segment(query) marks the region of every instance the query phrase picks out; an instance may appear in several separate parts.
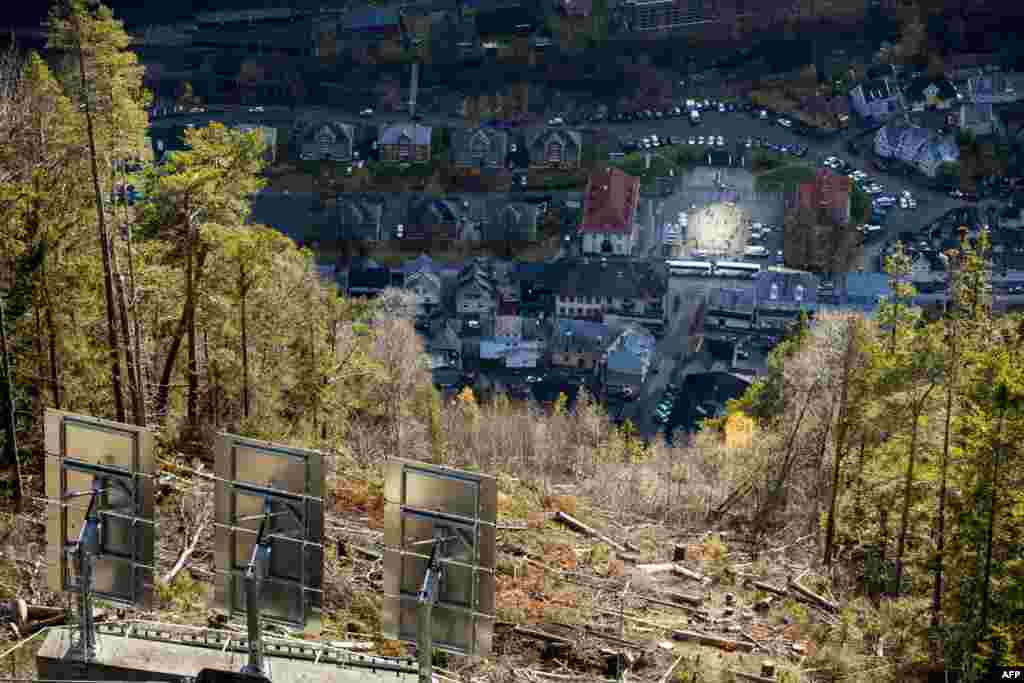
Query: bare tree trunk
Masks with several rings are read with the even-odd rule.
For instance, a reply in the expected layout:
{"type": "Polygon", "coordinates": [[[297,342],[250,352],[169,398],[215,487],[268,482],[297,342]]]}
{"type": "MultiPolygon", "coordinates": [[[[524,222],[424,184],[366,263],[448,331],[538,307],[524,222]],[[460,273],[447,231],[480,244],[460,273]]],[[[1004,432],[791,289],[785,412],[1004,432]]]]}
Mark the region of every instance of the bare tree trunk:
{"type": "MultiPolygon", "coordinates": [[[[160,383],[157,389],[156,410],[157,415],[164,415],[169,401],[169,394],[174,367],[181,344],[186,335],[192,313],[192,307],[187,297],[181,316],[177,325],[165,360],[160,383]]],[[[201,273],[207,253],[205,249],[200,249],[196,257],[196,271],[201,273]]]]}
{"type": "Polygon", "coordinates": [[[832,560],[836,513],[841,467],[846,451],[846,437],[849,419],[848,401],[855,344],[855,324],[852,318],[848,321],[847,338],[847,346],[844,354],[842,383],[839,410],[837,421],[836,437],[829,510],[827,522],[823,561],[826,566],[830,566],[832,560]]]}
{"type": "Polygon", "coordinates": [[[139,375],[132,337],[132,327],[129,322],[124,279],[120,272],[116,257],[116,253],[112,253],[112,259],[120,317],[120,328],[125,352],[126,370],[128,374],[130,391],[132,402],[132,410],[134,423],[139,426],[145,426],[144,396],[138,381],[139,375]]]}
{"type": "Polygon", "coordinates": [[[198,407],[198,368],[195,305],[195,276],[194,272],[195,248],[193,231],[190,227],[189,241],[186,258],[186,300],[185,304],[187,321],[186,325],[188,361],[187,376],[187,419],[190,429],[195,433],[198,429],[199,424],[198,407]]]}
{"type": "Polygon", "coordinates": [[[952,350],[952,366],[950,374],[947,379],[945,419],[942,457],[940,465],[940,485],[936,525],[936,555],[931,622],[932,629],[941,626],[942,612],[942,602],[945,538],[945,510],[947,494],[947,481],[951,431],[951,420],[954,394],[958,373],[959,359],[955,331],[951,340],[952,350]]]}
{"type": "Polygon", "coordinates": [[[143,369],[143,359],[141,337],[142,332],[140,320],[138,314],[138,305],[134,268],[132,227],[129,223],[127,227],[127,249],[129,276],[129,291],[131,319],[134,324],[133,328],[136,377],[135,381],[142,399],[136,408],[136,417],[138,426],[145,426],[148,421],[147,409],[148,391],[148,383],[146,379],[146,373],[143,369]]]}
{"type": "Polygon", "coordinates": [[[241,289],[240,296],[241,335],[243,376],[243,415],[247,420],[250,415],[250,382],[247,327],[247,298],[248,288],[245,283],[245,269],[244,264],[240,264],[240,275],[243,285],[241,289]]]}
{"type": "Polygon", "coordinates": [[[901,515],[900,531],[897,543],[896,572],[895,583],[893,590],[893,597],[899,597],[903,572],[903,562],[909,519],[909,514],[919,428],[920,415],[931,392],[936,385],[932,383],[913,409],[913,420],[907,470],[906,471],[904,489],[904,497],[901,515]]]}
{"type": "Polygon", "coordinates": [[[43,298],[45,306],[45,322],[47,330],[50,381],[53,404],[56,409],[61,409],[61,397],[59,356],[57,348],[57,332],[54,320],[46,266],[48,257],[43,259],[41,266],[41,274],[43,298]]]}
{"type": "Polygon", "coordinates": [[[120,364],[121,351],[118,330],[111,258],[111,243],[104,210],[97,158],[97,154],[90,99],[88,91],[84,51],[81,41],[81,26],[77,12],[72,12],[77,40],[77,53],[79,64],[79,73],[83,95],[90,155],[90,160],[104,273],[104,284],[107,319],[108,342],[110,350],[112,390],[116,420],[124,423],[126,419],[120,364]]]}

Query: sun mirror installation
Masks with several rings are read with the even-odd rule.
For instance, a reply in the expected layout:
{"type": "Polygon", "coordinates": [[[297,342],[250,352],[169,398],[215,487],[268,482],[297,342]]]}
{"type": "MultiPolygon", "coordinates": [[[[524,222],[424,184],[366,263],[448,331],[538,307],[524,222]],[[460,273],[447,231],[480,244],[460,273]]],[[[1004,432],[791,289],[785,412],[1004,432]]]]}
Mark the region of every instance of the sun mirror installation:
{"type": "Polygon", "coordinates": [[[395,459],[387,464],[385,479],[385,560],[383,630],[386,637],[418,643],[420,682],[430,682],[432,648],[460,654],[485,655],[490,652],[494,619],[494,577],[497,494],[496,479],[479,474],[395,459]]]}

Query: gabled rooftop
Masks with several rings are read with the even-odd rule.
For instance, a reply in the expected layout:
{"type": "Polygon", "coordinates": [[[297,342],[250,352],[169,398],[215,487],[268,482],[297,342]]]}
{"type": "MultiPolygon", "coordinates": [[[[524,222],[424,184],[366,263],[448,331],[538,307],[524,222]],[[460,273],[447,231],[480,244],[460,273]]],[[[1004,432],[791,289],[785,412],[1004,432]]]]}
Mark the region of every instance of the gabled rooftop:
{"type": "Polygon", "coordinates": [[[619,169],[607,166],[602,172],[593,174],[588,182],[586,194],[583,219],[580,228],[581,233],[617,233],[631,234],[633,227],[633,222],[639,200],[640,188],[639,178],[628,175],[619,169]]]}

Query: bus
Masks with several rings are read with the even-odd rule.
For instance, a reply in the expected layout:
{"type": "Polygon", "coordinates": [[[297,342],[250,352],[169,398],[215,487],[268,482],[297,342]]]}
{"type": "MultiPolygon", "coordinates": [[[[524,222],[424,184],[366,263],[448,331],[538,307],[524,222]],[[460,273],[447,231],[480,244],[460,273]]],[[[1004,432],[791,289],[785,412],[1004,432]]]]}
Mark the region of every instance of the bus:
{"type": "Polygon", "coordinates": [[[757,275],[761,270],[760,264],[735,261],[719,261],[714,264],[714,275],[722,277],[747,277],[757,275]]]}
{"type": "Polygon", "coordinates": [[[705,261],[681,260],[667,260],[666,265],[671,276],[711,276],[713,273],[713,264],[705,261]]]}

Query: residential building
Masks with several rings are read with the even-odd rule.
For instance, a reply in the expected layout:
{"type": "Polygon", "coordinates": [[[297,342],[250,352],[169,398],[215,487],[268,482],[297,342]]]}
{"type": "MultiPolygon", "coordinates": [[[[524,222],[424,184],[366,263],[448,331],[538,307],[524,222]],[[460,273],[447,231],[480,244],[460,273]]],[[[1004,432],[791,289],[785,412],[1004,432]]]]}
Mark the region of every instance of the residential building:
{"type": "Polygon", "coordinates": [[[886,77],[867,81],[856,86],[850,91],[850,98],[852,106],[864,119],[884,120],[901,111],[903,107],[899,91],[886,77]]]}
{"type": "Polygon", "coordinates": [[[647,332],[636,327],[630,327],[617,337],[608,350],[603,369],[603,382],[609,394],[639,395],[640,390],[649,372],[656,340],[647,332]]]}
{"type": "Polygon", "coordinates": [[[967,82],[967,99],[979,104],[1003,104],[1020,101],[1024,95],[1024,74],[1014,74],[993,73],[969,78],[967,82]]]}
{"type": "Polygon", "coordinates": [[[343,241],[379,241],[385,239],[382,227],[383,204],[379,199],[357,193],[337,195],[336,206],[338,221],[338,240],[343,241]]]}
{"type": "Polygon", "coordinates": [[[426,349],[432,359],[432,364],[436,367],[452,367],[462,369],[462,344],[457,331],[457,323],[451,320],[441,322],[437,325],[426,345],[426,349]]]}
{"type": "Polygon", "coordinates": [[[995,111],[992,103],[965,102],[961,104],[956,121],[959,130],[969,130],[978,137],[999,134],[1003,132],[1004,126],[995,111]]]}
{"type": "Polygon", "coordinates": [[[298,142],[300,160],[323,160],[344,161],[352,158],[355,136],[355,126],[336,121],[320,120],[304,123],[297,132],[296,138],[298,142]]]}
{"type": "Polygon", "coordinates": [[[797,191],[797,203],[800,208],[818,213],[825,213],[830,220],[843,226],[850,222],[851,192],[851,179],[825,168],[818,168],[813,181],[800,184],[797,191]]]}
{"type": "Polygon", "coordinates": [[[401,229],[401,239],[429,242],[443,241],[448,242],[460,239],[463,222],[461,207],[455,201],[443,198],[413,197],[409,202],[406,222],[401,229]]]}
{"type": "Polygon", "coordinates": [[[375,296],[391,285],[391,274],[389,269],[371,259],[365,258],[358,258],[350,266],[348,274],[348,296],[357,296],[370,297],[375,296]]]}
{"type": "Polygon", "coordinates": [[[555,128],[544,128],[529,132],[526,136],[526,143],[531,167],[572,169],[578,168],[581,160],[582,142],[582,137],[579,132],[555,128]]]}
{"type": "Polygon", "coordinates": [[[788,325],[799,319],[802,313],[813,315],[817,307],[818,276],[805,272],[783,269],[772,269],[760,272],[757,279],[757,320],[759,328],[779,332],[784,331],[788,325]]]}
{"type": "Polygon", "coordinates": [[[898,160],[914,167],[929,177],[935,177],[940,165],[945,162],[955,162],[959,160],[959,147],[952,138],[939,136],[926,128],[901,122],[887,125],[877,131],[874,142],[875,152],[880,157],[898,160]]]}
{"type": "Polygon", "coordinates": [[[479,128],[456,128],[452,134],[452,147],[453,161],[456,166],[482,168],[486,167],[495,168],[504,167],[508,148],[508,135],[505,131],[494,128],[483,127],[479,128]]]}
{"type": "Polygon", "coordinates": [[[663,325],[663,283],[659,284],[652,274],[642,271],[639,264],[628,262],[611,262],[585,259],[584,261],[559,261],[547,265],[543,286],[554,293],[555,317],[639,323],[656,327],[663,325]]]}
{"type": "Polygon", "coordinates": [[[636,220],[640,194],[640,180],[616,168],[608,167],[590,177],[585,194],[583,216],[579,229],[582,240],[582,250],[584,254],[596,254],[622,256],[631,256],[639,234],[639,226],[636,220]]]}
{"type": "Polygon", "coordinates": [[[471,315],[486,316],[492,316],[496,313],[497,302],[496,284],[493,269],[484,259],[473,259],[461,270],[456,281],[455,290],[456,311],[461,316],[471,315]]]}
{"type": "Polygon", "coordinates": [[[502,341],[495,339],[480,339],[480,359],[494,365],[510,368],[528,368],[537,367],[545,353],[545,344],[540,341],[502,341]]]}
{"type": "Polygon", "coordinates": [[[740,331],[748,331],[754,327],[757,301],[756,279],[748,280],[734,280],[724,283],[715,283],[708,289],[704,312],[704,332],[707,337],[716,337],[740,331]]]}
{"type": "Polygon", "coordinates": [[[440,307],[442,299],[442,287],[440,275],[434,262],[427,255],[423,255],[402,267],[405,273],[404,282],[404,287],[414,293],[416,299],[417,311],[417,316],[429,315],[440,307]]]}
{"type": "Polygon", "coordinates": [[[943,110],[948,109],[955,105],[958,100],[958,93],[954,85],[944,78],[934,79],[922,76],[912,79],[905,88],[903,92],[903,99],[906,107],[919,111],[926,108],[943,110]]]}
{"type": "Polygon", "coordinates": [[[411,124],[401,124],[381,125],[379,139],[380,161],[403,162],[422,162],[429,161],[431,152],[431,141],[432,129],[427,125],[411,124]]]}
{"type": "Polygon", "coordinates": [[[535,203],[511,201],[503,199],[494,199],[487,202],[487,215],[482,230],[482,239],[491,242],[500,242],[504,241],[516,243],[537,241],[541,214],[538,207],[535,203]]]}
{"type": "Polygon", "coordinates": [[[552,328],[548,348],[549,363],[555,367],[571,368],[581,370],[594,371],[604,359],[605,353],[619,332],[609,326],[602,323],[580,320],[557,320],[552,328]]]}

